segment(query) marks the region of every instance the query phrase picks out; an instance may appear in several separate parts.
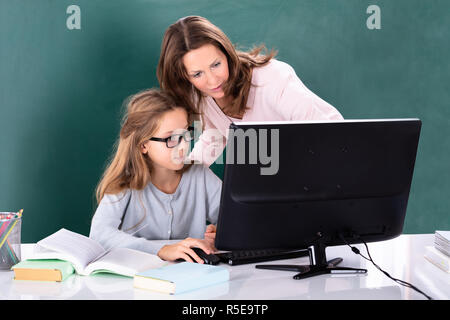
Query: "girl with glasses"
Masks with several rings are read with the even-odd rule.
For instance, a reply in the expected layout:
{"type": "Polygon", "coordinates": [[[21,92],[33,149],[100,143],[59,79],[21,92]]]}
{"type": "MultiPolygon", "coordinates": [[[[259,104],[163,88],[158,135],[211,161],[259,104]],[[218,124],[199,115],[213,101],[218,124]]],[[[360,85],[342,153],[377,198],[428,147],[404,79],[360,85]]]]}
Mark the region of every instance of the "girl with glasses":
{"type": "Polygon", "coordinates": [[[92,220],[90,237],[102,244],[107,249],[113,247],[126,247],[159,255],[161,259],[171,261],[179,259],[204,263],[191,248],[199,247],[208,254],[215,250],[213,242],[210,238],[204,239],[207,221],[213,223],[217,221],[222,181],[209,169],[199,164],[187,164],[186,158],[193,135],[190,125],[193,114],[185,108],[177,105],[170,95],[155,89],[148,89],[130,97],[127,102],[127,112],[123,119],[119,138],[115,146],[115,151],[96,189],[98,207],[92,220]]]}

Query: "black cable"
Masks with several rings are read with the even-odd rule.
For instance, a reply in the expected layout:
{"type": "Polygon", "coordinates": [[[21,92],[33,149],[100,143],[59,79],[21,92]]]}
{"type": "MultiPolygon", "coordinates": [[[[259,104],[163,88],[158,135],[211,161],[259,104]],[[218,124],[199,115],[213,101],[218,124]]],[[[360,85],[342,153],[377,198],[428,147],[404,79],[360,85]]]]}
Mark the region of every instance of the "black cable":
{"type": "Polygon", "coordinates": [[[351,248],[352,252],[359,255],[365,259],[371,262],[374,266],[388,277],[397,283],[401,285],[412,289],[418,292],[423,295],[429,300],[433,300],[433,298],[426,294],[422,291],[413,285],[407,282],[393,277],[387,272],[380,268],[373,260],[370,254],[369,249],[367,244],[361,237],[357,236],[362,242],[364,245],[366,249],[368,256],[368,258],[361,254],[359,249],[355,247],[352,247],[345,239],[341,234],[341,239],[351,248]]]}

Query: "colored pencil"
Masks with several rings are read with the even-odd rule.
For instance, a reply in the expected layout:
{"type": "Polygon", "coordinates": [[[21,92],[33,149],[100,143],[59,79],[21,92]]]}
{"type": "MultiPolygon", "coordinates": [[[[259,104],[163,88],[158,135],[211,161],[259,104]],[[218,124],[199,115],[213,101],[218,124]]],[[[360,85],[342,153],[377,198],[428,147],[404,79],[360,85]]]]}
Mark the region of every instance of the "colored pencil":
{"type": "Polygon", "coordinates": [[[0,243],[0,249],[1,249],[3,245],[7,238],[14,228],[18,221],[19,220],[16,220],[9,229],[6,233],[6,234],[3,238],[3,239],[0,243]]]}

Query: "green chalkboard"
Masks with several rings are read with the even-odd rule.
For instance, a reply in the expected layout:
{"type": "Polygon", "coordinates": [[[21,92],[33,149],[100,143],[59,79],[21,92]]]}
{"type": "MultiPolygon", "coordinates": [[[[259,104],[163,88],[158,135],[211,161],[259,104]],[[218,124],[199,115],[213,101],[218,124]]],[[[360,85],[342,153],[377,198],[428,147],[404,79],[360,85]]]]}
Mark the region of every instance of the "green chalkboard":
{"type": "MultiPolygon", "coordinates": [[[[390,118],[419,117],[423,124],[404,232],[409,233],[430,233],[438,229],[450,229],[450,62],[450,2],[446,0],[371,0],[298,0],[288,1],[266,0],[253,1],[161,0],[62,0],[8,1],[0,0],[0,211],[15,211],[23,208],[23,242],[34,242],[63,227],[87,235],[95,208],[94,190],[118,135],[122,103],[126,97],[144,88],[159,86],[155,74],[163,32],[168,26],[181,17],[194,14],[204,16],[220,27],[240,49],[262,43],[279,51],[278,59],[291,64],[307,87],[337,108],[345,118],[390,118]],[[380,12],[368,11],[371,5],[376,5],[380,12]]],[[[224,166],[213,165],[213,169],[220,177],[224,166]]]]}

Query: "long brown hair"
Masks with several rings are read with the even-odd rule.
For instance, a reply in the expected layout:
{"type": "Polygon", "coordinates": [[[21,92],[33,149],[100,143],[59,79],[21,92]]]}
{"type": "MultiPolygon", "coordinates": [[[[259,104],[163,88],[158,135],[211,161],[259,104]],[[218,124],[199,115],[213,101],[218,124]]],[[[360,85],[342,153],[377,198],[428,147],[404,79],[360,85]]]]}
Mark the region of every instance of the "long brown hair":
{"type": "MultiPolygon", "coordinates": [[[[126,112],[123,117],[121,125],[120,135],[114,146],[115,150],[112,158],[109,162],[96,189],[96,195],[97,203],[99,203],[106,193],[116,194],[128,188],[132,189],[141,190],[151,181],[151,177],[152,163],[149,157],[143,154],[140,147],[155,133],[159,126],[160,120],[165,113],[180,108],[186,109],[177,104],[170,95],[157,89],[147,89],[129,97],[125,100],[126,112]]],[[[187,109],[188,123],[191,122],[191,113],[187,109]]],[[[191,166],[186,164],[179,172],[183,172],[191,166]]]]}
{"type": "Polygon", "coordinates": [[[221,50],[227,57],[229,72],[229,79],[223,87],[225,95],[232,97],[232,104],[224,112],[231,116],[243,114],[247,108],[246,104],[251,85],[252,69],[267,64],[277,53],[273,50],[268,54],[260,55],[261,51],[266,50],[265,46],[261,45],[248,52],[237,51],[224,32],[205,18],[198,16],[189,16],[181,19],[169,26],[164,35],[159,62],[157,68],[157,76],[161,88],[170,92],[178,99],[180,104],[187,106],[196,113],[202,113],[199,107],[204,95],[190,83],[182,61],[183,56],[191,50],[197,49],[206,44],[212,44],[221,50]]]}

